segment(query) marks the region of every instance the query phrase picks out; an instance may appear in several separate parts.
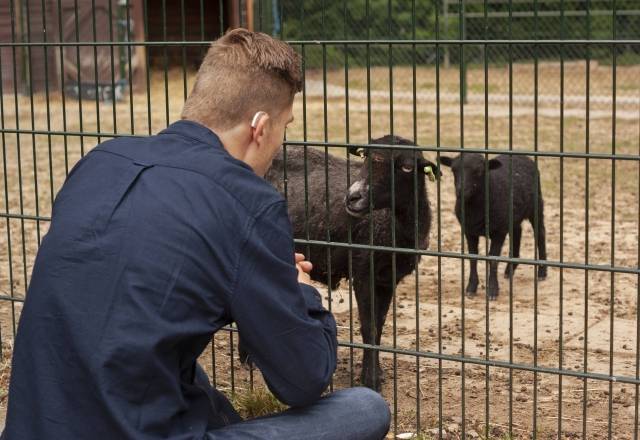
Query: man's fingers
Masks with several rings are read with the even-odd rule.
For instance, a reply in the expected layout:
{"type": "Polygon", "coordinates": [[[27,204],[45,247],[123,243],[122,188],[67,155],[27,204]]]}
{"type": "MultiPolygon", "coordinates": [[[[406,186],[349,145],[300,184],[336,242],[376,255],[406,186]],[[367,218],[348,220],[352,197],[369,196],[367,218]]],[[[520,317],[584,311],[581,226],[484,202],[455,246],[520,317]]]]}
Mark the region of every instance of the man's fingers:
{"type": "Polygon", "coordinates": [[[305,258],[304,254],[300,253],[295,253],[295,261],[296,263],[300,263],[300,262],[305,260],[305,258]]]}
{"type": "Polygon", "coordinates": [[[298,265],[303,272],[308,273],[312,271],[313,267],[312,263],[308,261],[302,261],[298,263],[298,265]]]}

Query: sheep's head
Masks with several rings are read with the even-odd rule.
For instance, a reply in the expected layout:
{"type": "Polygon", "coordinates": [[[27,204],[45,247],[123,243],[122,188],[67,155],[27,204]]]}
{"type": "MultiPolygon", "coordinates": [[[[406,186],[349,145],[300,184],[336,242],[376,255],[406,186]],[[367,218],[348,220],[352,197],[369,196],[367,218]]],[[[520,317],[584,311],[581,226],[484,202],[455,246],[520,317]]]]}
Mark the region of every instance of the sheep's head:
{"type": "Polygon", "coordinates": [[[349,147],[349,153],[360,156],[364,159],[361,166],[359,178],[351,185],[345,198],[345,207],[347,212],[354,217],[361,217],[367,214],[371,205],[372,209],[382,209],[391,207],[391,190],[395,187],[395,199],[396,207],[403,206],[409,196],[413,202],[415,184],[414,175],[418,177],[417,188],[423,189],[425,176],[434,180],[441,175],[437,165],[425,159],[421,151],[414,148],[403,149],[389,148],[375,148],[374,145],[404,145],[416,147],[411,141],[397,136],[388,135],[371,141],[372,148],[361,148],[349,147]]]}
{"type": "Polygon", "coordinates": [[[451,168],[454,175],[456,192],[456,196],[459,200],[463,194],[463,185],[464,187],[464,200],[471,200],[478,191],[482,191],[484,187],[484,178],[486,169],[493,170],[501,167],[501,163],[496,159],[486,160],[483,155],[475,153],[464,153],[453,158],[446,156],[440,156],[440,164],[451,168]]]}

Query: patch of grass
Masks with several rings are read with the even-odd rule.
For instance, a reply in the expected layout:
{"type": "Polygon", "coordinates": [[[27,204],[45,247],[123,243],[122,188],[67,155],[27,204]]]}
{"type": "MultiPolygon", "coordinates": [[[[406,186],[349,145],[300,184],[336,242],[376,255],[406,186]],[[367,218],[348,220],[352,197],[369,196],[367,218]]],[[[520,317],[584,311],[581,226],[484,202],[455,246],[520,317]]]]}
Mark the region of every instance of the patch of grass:
{"type": "Polygon", "coordinates": [[[9,383],[11,371],[11,363],[12,355],[11,348],[5,343],[2,348],[3,348],[2,359],[0,359],[0,409],[6,408],[7,401],[9,389],[9,383]]]}
{"type": "Polygon", "coordinates": [[[243,418],[253,418],[281,412],[289,408],[276,399],[271,392],[264,388],[256,388],[252,390],[243,390],[232,395],[231,400],[233,405],[243,418]]]}

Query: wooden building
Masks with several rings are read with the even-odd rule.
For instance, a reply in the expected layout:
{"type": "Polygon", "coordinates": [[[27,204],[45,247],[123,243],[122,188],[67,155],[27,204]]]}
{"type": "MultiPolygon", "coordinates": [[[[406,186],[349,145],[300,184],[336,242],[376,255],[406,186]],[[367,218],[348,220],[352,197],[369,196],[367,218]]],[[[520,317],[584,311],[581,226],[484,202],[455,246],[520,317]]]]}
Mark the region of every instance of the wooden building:
{"type": "Polygon", "coordinates": [[[246,0],[56,0],[3,0],[0,4],[0,69],[3,94],[17,89],[20,93],[36,93],[44,91],[46,85],[52,90],[59,90],[62,84],[66,87],[75,84],[106,85],[115,82],[128,82],[130,65],[134,86],[143,84],[148,57],[149,66],[180,65],[184,62],[190,68],[199,64],[209,42],[217,38],[224,30],[235,27],[246,21],[246,9],[253,2],[246,0]],[[107,43],[128,41],[147,42],[176,41],[204,41],[197,45],[111,45],[107,43]],[[75,44],[95,41],[107,44],[91,45],[75,44]]]}

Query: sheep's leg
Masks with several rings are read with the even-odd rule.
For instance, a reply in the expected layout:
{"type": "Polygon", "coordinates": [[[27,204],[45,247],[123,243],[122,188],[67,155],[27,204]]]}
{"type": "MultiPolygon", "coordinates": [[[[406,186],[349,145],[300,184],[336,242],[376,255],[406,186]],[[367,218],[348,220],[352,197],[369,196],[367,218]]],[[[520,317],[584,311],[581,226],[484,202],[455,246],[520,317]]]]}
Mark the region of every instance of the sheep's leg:
{"type": "MultiPolygon", "coordinates": [[[[521,226],[519,224],[518,226],[514,225],[513,230],[513,234],[509,236],[513,243],[513,258],[519,258],[520,254],[520,249],[522,230],[521,226]]],[[[518,265],[517,263],[510,263],[512,262],[506,264],[504,275],[504,277],[508,279],[508,278],[512,277],[518,265]]]]}
{"type": "MultiPolygon", "coordinates": [[[[476,295],[478,284],[477,259],[470,259],[470,266],[469,281],[466,290],[467,296],[471,297],[476,295]]],[[[469,253],[477,255],[478,251],[479,236],[473,236],[467,235],[466,238],[467,240],[469,253]]]]}
{"type": "MultiPolygon", "coordinates": [[[[376,311],[376,337],[375,341],[376,345],[380,345],[382,333],[392,298],[393,298],[394,288],[386,284],[377,284],[375,289],[376,293],[376,301],[375,305],[376,311]]],[[[372,380],[376,390],[380,390],[380,385],[384,378],[384,374],[379,361],[379,351],[375,350],[373,353],[375,360],[375,368],[372,372],[374,373],[372,380]]]]}
{"type": "MultiPolygon", "coordinates": [[[[487,294],[490,300],[494,300],[498,297],[499,287],[497,275],[497,271],[498,261],[490,261],[489,278],[487,292],[487,294]]],[[[501,235],[492,237],[490,246],[489,255],[492,256],[500,256],[503,244],[507,234],[501,234],[501,235]]]]}
{"type": "MultiPolygon", "coordinates": [[[[541,217],[539,222],[539,226],[535,238],[538,249],[538,260],[546,260],[546,233],[545,229],[544,224],[541,217]]],[[[547,267],[544,265],[539,265],[538,268],[537,276],[539,280],[544,280],[547,276],[547,267]]],[[[534,230],[535,233],[535,227],[534,230]]]]}
{"type": "MultiPolygon", "coordinates": [[[[376,337],[376,327],[374,322],[376,315],[373,309],[372,297],[376,294],[370,290],[370,286],[368,282],[361,282],[357,279],[354,279],[354,286],[360,322],[360,327],[363,343],[374,345],[376,337]]],[[[376,364],[375,352],[369,349],[364,349],[363,356],[361,378],[361,384],[372,389],[376,389],[373,379],[374,375],[371,372],[375,370],[376,364]]],[[[363,276],[368,279],[368,273],[364,273],[363,276]]]]}

